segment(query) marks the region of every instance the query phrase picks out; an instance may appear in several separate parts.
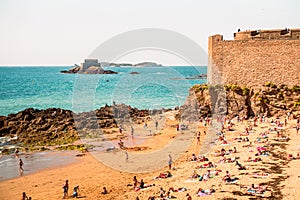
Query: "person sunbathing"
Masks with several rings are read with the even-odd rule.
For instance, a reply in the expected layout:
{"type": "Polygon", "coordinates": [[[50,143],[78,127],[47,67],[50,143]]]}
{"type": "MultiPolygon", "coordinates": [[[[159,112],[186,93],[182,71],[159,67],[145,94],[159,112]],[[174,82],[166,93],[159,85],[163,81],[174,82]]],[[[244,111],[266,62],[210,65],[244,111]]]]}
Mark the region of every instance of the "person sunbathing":
{"type": "Polygon", "coordinates": [[[166,171],[168,172],[160,173],[159,176],[156,177],[156,179],[163,178],[167,178],[172,177],[172,173],[171,175],[170,171],[166,171]]]}
{"type": "Polygon", "coordinates": [[[205,190],[201,188],[199,188],[196,194],[201,195],[201,193],[203,193],[209,195],[210,195],[215,192],[215,190],[212,185],[210,188],[205,190]]]}
{"type": "Polygon", "coordinates": [[[182,192],[187,191],[187,189],[183,187],[179,187],[178,189],[174,189],[174,187],[170,187],[168,191],[173,192],[182,192]]]}
{"type": "Polygon", "coordinates": [[[217,167],[211,163],[213,162],[208,162],[208,163],[198,166],[194,167],[197,169],[206,168],[212,168],[217,167]]]}
{"type": "Polygon", "coordinates": [[[263,160],[259,157],[253,158],[252,157],[248,157],[248,159],[244,162],[257,162],[263,160]]]}
{"type": "Polygon", "coordinates": [[[196,160],[199,162],[209,161],[208,158],[205,157],[205,156],[201,156],[196,160]]]}
{"type": "Polygon", "coordinates": [[[242,147],[253,147],[252,142],[251,142],[247,145],[243,145],[242,147]]]}
{"type": "Polygon", "coordinates": [[[234,157],[230,158],[226,158],[225,160],[225,163],[232,163],[236,161],[236,158],[234,157]]]}

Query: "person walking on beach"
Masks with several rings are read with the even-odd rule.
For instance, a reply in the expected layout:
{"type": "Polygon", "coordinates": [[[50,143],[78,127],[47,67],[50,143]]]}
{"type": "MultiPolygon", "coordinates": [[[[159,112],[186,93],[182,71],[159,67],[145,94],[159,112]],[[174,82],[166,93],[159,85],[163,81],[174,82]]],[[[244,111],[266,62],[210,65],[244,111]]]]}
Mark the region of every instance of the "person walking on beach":
{"type": "Polygon", "coordinates": [[[128,162],[129,162],[129,156],[127,150],[125,150],[125,161],[128,162]]]}
{"type": "Polygon", "coordinates": [[[172,158],[170,154],[169,155],[169,158],[168,165],[170,171],[172,168],[172,158]]]}
{"type": "Polygon", "coordinates": [[[65,183],[63,186],[63,199],[68,198],[68,194],[69,184],[67,179],[65,183]]]}
{"type": "Polygon", "coordinates": [[[131,136],[133,140],[134,134],[134,128],[135,127],[131,126],[131,136]]]}
{"type": "Polygon", "coordinates": [[[197,135],[197,145],[201,143],[200,142],[201,132],[199,131],[197,135]]]}
{"type": "Polygon", "coordinates": [[[146,121],[144,124],[144,130],[147,130],[148,127],[146,121]]]}
{"type": "Polygon", "coordinates": [[[298,123],[296,126],[296,130],[297,136],[300,128],[300,125],[298,123]]]}
{"type": "Polygon", "coordinates": [[[20,176],[22,176],[24,171],[23,167],[24,163],[23,163],[22,159],[19,159],[19,170],[20,176]]]}
{"type": "Polygon", "coordinates": [[[155,123],[156,131],[158,128],[158,121],[156,119],[155,123]]]}

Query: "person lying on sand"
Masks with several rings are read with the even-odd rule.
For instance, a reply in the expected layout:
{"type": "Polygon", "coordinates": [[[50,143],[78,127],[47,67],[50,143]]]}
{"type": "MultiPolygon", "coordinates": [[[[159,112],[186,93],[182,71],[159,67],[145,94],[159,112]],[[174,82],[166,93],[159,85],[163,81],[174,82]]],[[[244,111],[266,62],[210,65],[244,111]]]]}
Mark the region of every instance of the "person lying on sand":
{"type": "Polygon", "coordinates": [[[167,171],[163,173],[158,174],[160,175],[159,176],[155,177],[155,179],[163,178],[167,178],[172,177],[172,173],[171,175],[170,171],[167,171]]]}
{"type": "Polygon", "coordinates": [[[264,187],[260,185],[260,184],[256,186],[253,184],[250,186],[245,186],[241,185],[240,188],[246,188],[249,195],[250,194],[263,194],[266,190],[267,192],[268,186],[268,185],[264,187]]]}
{"type": "Polygon", "coordinates": [[[253,145],[251,141],[248,145],[244,145],[241,147],[253,147],[253,145]]]}
{"type": "Polygon", "coordinates": [[[200,196],[200,195],[205,194],[210,195],[215,192],[215,189],[213,188],[213,184],[210,188],[205,190],[201,188],[199,188],[196,194],[200,196]]]}
{"type": "Polygon", "coordinates": [[[259,157],[253,158],[252,157],[248,157],[248,159],[244,161],[247,162],[257,162],[263,160],[259,157]]]}
{"type": "Polygon", "coordinates": [[[197,166],[194,168],[198,169],[205,168],[213,168],[217,166],[215,165],[213,165],[212,162],[208,162],[208,163],[200,165],[201,166],[197,166]]]}
{"type": "Polygon", "coordinates": [[[187,189],[183,187],[177,188],[179,189],[174,189],[174,187],[170,187],[168,191],[175,192],[182,192],[187,191],[187,189]]]}
{"type": "Polygon", "coordinates": [[[224,156],[219,160],[219,163],[231,163],[235,162],[236,158],[235,157],[227,158],[224,156]]]}

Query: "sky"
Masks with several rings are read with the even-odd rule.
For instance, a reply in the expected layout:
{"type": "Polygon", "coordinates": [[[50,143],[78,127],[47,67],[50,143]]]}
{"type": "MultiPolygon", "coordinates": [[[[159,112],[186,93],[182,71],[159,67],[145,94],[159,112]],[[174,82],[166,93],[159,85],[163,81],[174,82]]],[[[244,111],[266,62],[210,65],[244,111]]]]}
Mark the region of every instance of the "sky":
{"type": "MultiPolygon", "coordinates": [[[[233,39],[233,33],[238,30],[261,29],[300,28],[300,0],[294,0],[208,0],[89,0],[0,0],[0,66],[68,66],[81,63],[87,57],[100,45],[114,36],[130,31],[143,28],[155,28],[171,30],[181,34],[192,40],[207,52],[208,36],[216,34],[222,34],[226,40],[233,39]]],[[[119,58],[116,62],[127,62],[134,63],[142,61],[152,61],[168,65],[184,65],[185,61],[179,57],[165,52],[151,50],[142,50],[129,53],[119,58]]],[[[206,65],[205,59],[198,65],[206,65]]]]}

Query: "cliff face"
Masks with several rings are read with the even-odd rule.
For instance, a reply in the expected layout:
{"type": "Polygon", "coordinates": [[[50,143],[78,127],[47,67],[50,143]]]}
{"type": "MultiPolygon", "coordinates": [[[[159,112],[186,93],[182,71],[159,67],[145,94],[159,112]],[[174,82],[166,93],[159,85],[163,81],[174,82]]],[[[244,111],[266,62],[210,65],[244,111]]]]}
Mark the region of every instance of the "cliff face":
{"type": "Polygon", "coordinates": [[[242,87],[235,85],[226,85],[221,91],[216,87],[209,87],[206,85],[196,85],[190,89],[190,94],[185,104],[180,108],[180,117],[183,119],[190,120],[189,118],[199,119],[199,117],[211,116],[213,112],[223,112],[219,109],[225,109],[224,114],[227,114],[230,118],[238,115],[241,117],[245,116],[250,117],[260,114],[270,117],[271,116],[278,116],[285,115],[289,112],[295,114],[293,115],[300,118],[300,86],[295,86],[291,88],[284,85],[278,86],[268,82],[264,87],[258,89],[242,87]],[[219,105],[223,100],[225,106],[219,105]]]}

